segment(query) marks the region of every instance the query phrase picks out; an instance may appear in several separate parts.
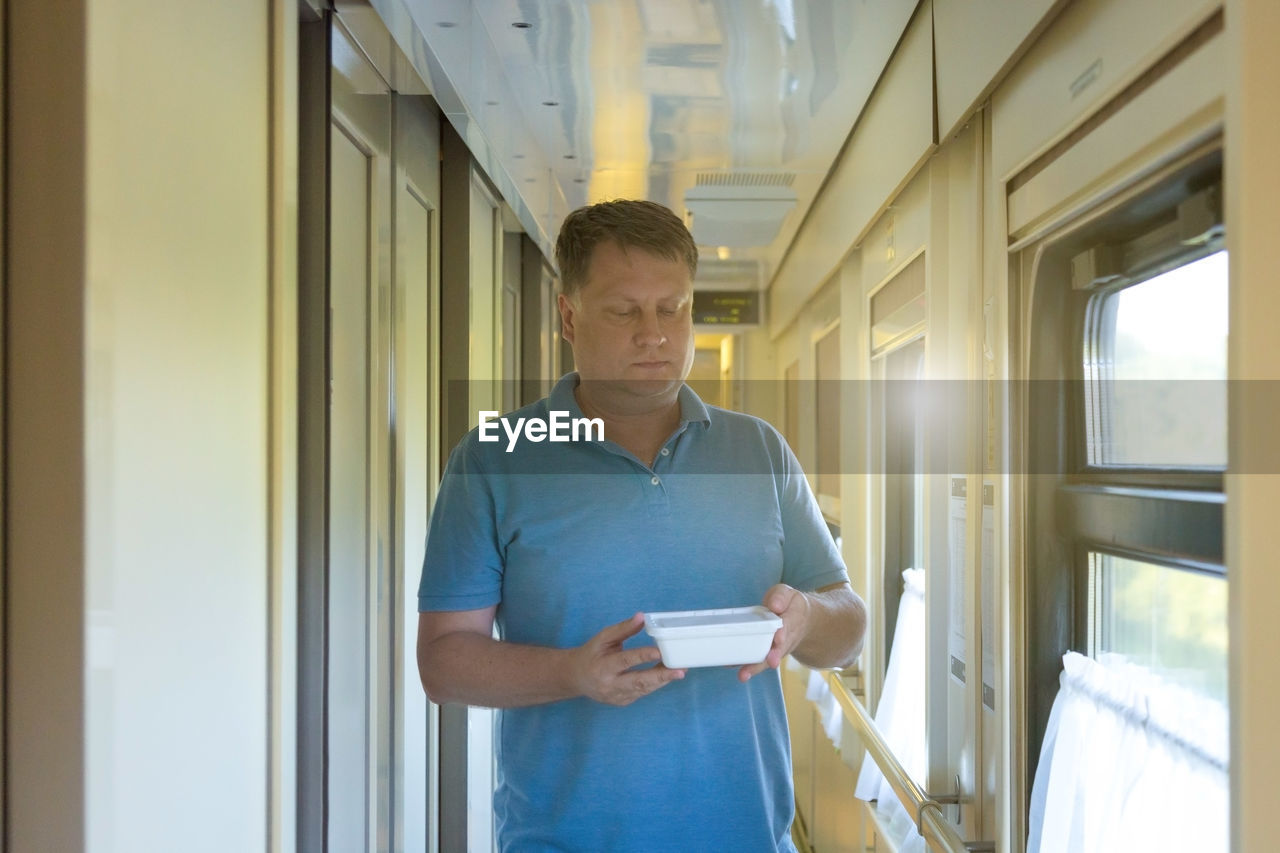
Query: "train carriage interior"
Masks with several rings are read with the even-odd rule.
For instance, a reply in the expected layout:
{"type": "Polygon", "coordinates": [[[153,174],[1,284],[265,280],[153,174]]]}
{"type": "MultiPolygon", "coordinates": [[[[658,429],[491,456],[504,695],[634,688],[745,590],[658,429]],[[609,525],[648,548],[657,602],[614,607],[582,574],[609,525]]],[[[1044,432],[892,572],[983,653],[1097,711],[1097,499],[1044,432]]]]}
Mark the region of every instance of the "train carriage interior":
{"type": "Polygon", "coordinates": [[[1280,286],[1280,98],[1280,3],[1269,0],[699,0],[1,0],[0,5],[0,345],[0,852],[285,851],[494,853],[500,711],[428,701],[415,658],[419,583],[429,519],[449,453],[486,412],[509,412],[543,397],[575,364],[562,324],[555,237],[571,210],[610,199],[651,199],[673,210],[697,243],[690,386],[706,404],[758,416],[776,428],[799,462],[870,621],[858,662],[839,670],[780,663],[795,792],[791,840],[799,852],[1270,851],[1278,832],[1279,583],[1272,534],[1280,507],[1280,286]]]}

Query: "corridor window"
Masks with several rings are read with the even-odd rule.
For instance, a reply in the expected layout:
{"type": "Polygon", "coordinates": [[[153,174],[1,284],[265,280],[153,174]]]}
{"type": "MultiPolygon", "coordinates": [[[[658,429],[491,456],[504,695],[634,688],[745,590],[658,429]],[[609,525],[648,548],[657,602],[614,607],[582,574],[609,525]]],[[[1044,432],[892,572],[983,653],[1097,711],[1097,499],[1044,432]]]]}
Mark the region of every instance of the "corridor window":
{"type": "MultiPolygon", "coordinates": [[[[1027,247],[1018,257],[1030,303],[1026,400],[1028,451],[1027,484],[1027,721],[1029,748],[1038,755],[1043,746],[1070,759],[1079,743],[1055,743],[1049,724],[1059,699],[1094,712],[1103,707],[1118,720],[1148,718],[1147,730],[1165,738],[1182,738],[1182,727],[1147,716],[1148,705],[1179,706],[1183,694],[1213,710],[1197,718],[1196,732],[1215,743],[1225,738],[1228,568],[1224,552],[1227,403],[1228,272],[1221,204],[1221,153],[1213,150],[1170,165],[1148,184],[1124,189],[1117,198],[1027,247]],[[1082,674],[1105,670],[1125,695],[1080,688],[1098,680],[1082,674]]],[[[1158,790],[1144,784],[1142,797],[1158,790]]]]}
{"type": "Polygon", "coordinates": [[[1085,352],[1089,465],[1104,467],[1226,467],[1227,254],[1223,250],[1113,292],[1096,295],[1090,308],[1091,328],[1085,352]]]}
{"type": "Polygon", "coordinates": [[[1164,566],[1159,564],[1097,552],[1088,553],[1091,590],[1091,656],[1115,654],[1163,679],[1225,702],[1227,683],[1227,583],[1221,575],[1164,566]]]}

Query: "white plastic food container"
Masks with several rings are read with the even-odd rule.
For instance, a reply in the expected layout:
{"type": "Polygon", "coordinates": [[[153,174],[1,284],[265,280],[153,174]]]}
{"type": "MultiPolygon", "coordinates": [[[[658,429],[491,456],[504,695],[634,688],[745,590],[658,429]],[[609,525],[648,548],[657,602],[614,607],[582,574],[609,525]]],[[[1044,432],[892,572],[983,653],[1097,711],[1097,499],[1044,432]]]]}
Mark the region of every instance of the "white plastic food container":
{"type": "Polygon", "coordinates": [[[752,607],[649,613],[645,615],[645,630],[656,642],[666,668],[677,669],[696,667],[745,665],[762,662],[768,654],[774,634],[783,624],[781,619],[765,607],[757,605],[752,607]]]}

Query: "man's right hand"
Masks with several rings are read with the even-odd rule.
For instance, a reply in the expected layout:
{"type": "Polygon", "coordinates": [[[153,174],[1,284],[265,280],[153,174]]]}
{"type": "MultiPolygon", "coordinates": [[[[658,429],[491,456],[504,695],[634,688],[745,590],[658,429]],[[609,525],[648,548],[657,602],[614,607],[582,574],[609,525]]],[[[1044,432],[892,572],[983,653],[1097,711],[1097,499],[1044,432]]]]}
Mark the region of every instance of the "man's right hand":
{"type": "Polygon", "coordinates": [[[625,706],[673,681],[684,677],[685,669],[669,669],[659,662],[654,666],[638,670],[634,668],[660,661],[660,651],[652,645],[623,650],[623,643],[642,629],[644,622],[643,613],[638,613],[628,619],[605,628],[583,645],[573,650],[573,678],[580,694],[597,701],[617,706],[625,706]]]}

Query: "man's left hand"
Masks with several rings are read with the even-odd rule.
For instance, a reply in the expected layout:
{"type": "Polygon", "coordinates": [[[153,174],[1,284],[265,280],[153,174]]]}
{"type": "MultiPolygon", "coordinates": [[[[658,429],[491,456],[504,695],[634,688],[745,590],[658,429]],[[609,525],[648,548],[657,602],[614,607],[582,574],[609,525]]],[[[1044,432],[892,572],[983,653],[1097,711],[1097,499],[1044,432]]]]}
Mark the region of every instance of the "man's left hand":
{"type": "Polygon", "coordinates": [[[755,675],[768,669],[777,669],[783,657],[790,653],[803,639],[808,629],[812,606],[807,594],[785,584],[777,584],[770,588],[763,597],[762,604],[782,619],[783,625],[775,633],[771,647],[763,662],[742,667],[739,671],[739,680],[745,682],[755,675]]]}

